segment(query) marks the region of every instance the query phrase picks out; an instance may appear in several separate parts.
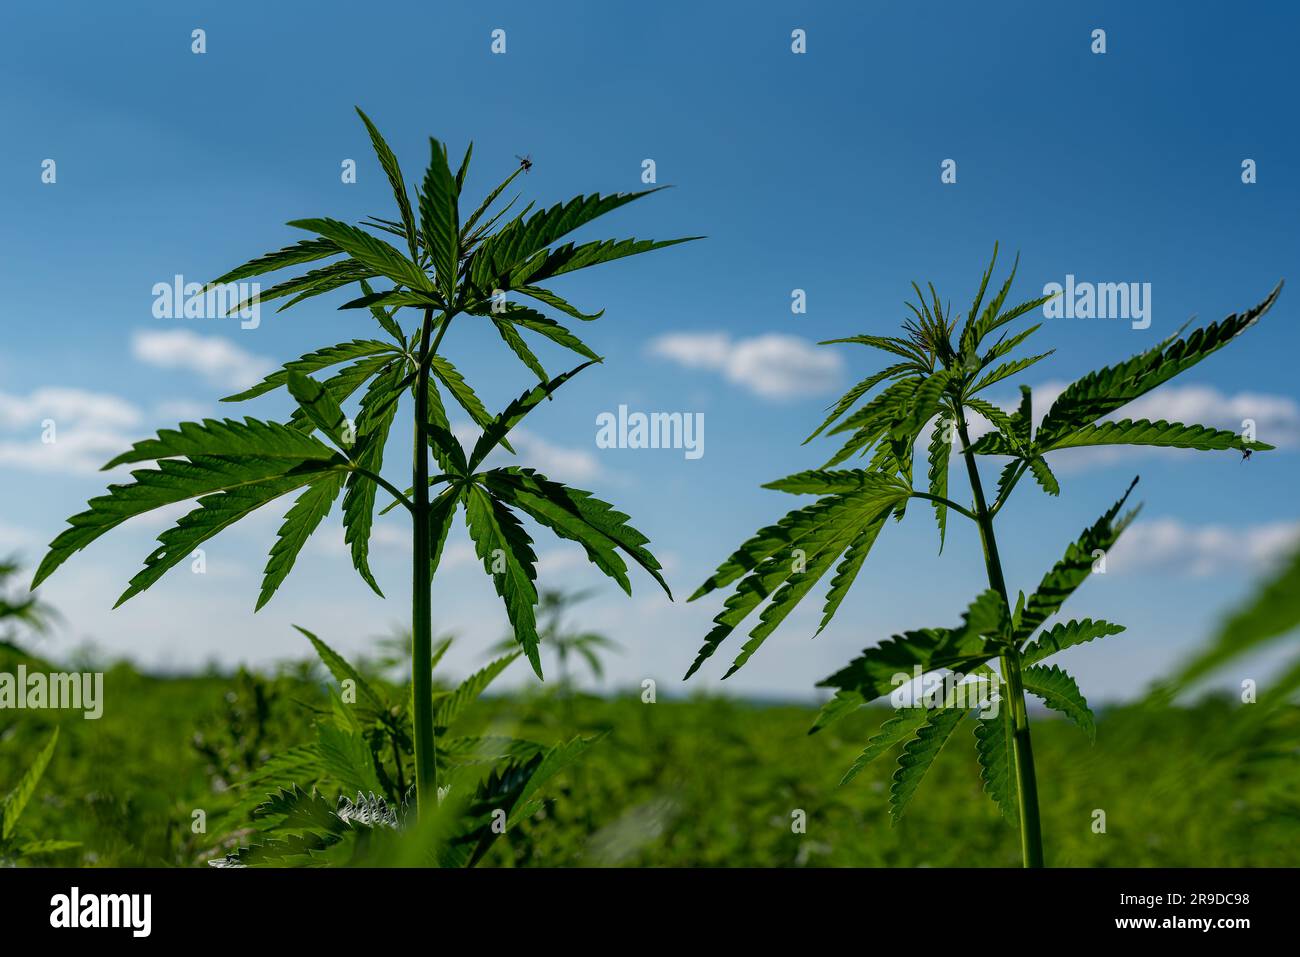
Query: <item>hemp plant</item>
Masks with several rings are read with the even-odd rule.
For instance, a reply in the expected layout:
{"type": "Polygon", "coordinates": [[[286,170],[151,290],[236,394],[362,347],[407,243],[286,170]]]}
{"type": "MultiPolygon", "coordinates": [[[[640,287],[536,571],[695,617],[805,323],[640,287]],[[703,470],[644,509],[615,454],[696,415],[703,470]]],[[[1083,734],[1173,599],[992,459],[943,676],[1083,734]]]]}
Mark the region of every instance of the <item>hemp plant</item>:
{"type": "Polygon", "coordinates": [[[1126,361],[1088,374],[1062,391],[1035,428],[1031,389],[1021,386],[1019,404],[1010,412],[980,395],[1052,354],[1011,357],[1041,324],[1012,332],[1008,325],[1042,306],[1051,296],[1005,307],[1016,268],[987,304],[985,300],[997,250],[961,326],[930,285],[928,298],[914,282],[916,298],[901,336],[860,335],[823,342],[859,344],[883,351],[898,361],[851,387],[804,444],[823,433],[849,437],[824,466],[771,482],[764,488],[821,497],[762,529],[735,551],[691,597],[691,601],[737,582],[685,677],[689,678],[760,604],[771,597],[725,678],[740,668],[833,565],[818,634],[831,621],[890,516],[901,519],[910,500],[922,499],[933,508],[942,545],[950,512],[977,525],[989,587],[971,603],[960,625],[903,632],[867,650],[818,685],[836,690],[810,729],[813,734],[922,673],[953,672],[961,679],[945,681],[945,692],[887,719],[840,782],[845,784],[874,759],[903,744],[890,792],[891,816],[896,823],[939,751],[965,717],[980,712],[974,731],[984,788],[1011,822],[1019,821],[1024,865],[1043,865],[1037,789],[1025,695],[1029,691],[1094,735],[1094,719],[1073,677],[1043,660],[1066,648],[1125,630],[1120,625],[1089,619],[1062,621],[1043,627],[1090,574],[1098,557],[1111,548],[1137,511],[1122,512],[1133,486],[1072,544],[1029,596],[1020,592],[1012,604],[993,523],[1026,473],[1050,496],[1061,490],[1046,457],[1057,450],[1102,445],[1139,445],[1249,453],[1272,447],[1230,431],[1170,422],[1109,418],[1112,414],[1217,351],[1255,323],[1274,303],[1281,285],[1256,307],[1185,335],[1181,331],[1126,361]],[[972,495],[968,506],[949,498],[949,459],[956,441],[972,495]],[[982,455],[1006,458],[990,501],[978,463],[982,455]],[[914,487],[914,456],[919,441],[927,460],[921,489],[914,487]],[[992,431],[972,440],[970,412],[986,420],[992,431]],[[956,692],[964,685],[983,685],[978,707],[956,692]],[[836,468],[854,455],[868,457],[865,468],[836,468]],[[854,407],[880,385],[884,389],[860,407],[854,407]]]}
{"type": "Polygon", "coordinates": [[[286,424],[249,418],[187,422],[138,443],[103,467],[154,462],[94,500],[54,539],[34,578],[34,588],[74,553],[131,517],[195,498],[198,506],[159,536],[159,544],[118,600],[118,605],[147,588],[207,539],[277,498],[298,491],[270,550],[256,607],[263,606],[286,578],[305,542],[342,494],[342,519],[354,569],[374,591],[382,595],[368,562],[368,546],[380,491],[410,515],[412,547],[411,655],[417,800],[421,813],[436,804],[431,599],[433,577],[454,516],[463,506],[470,537],[506,608],[514,636],[540,679],[534,553],[520,514],[583,546],[589,559],[630,594],[626,555],[669,591],[645,537],[609,504],[524,466],[487,467],[484,460],[499,448],[513,454],[508,435],[521,420],[574,375],[602,359],[564,325],[519,298],[586,322],[602,315],[584,313],[543,283],[578,270],[687,241],[607,240],[557,244],[569,232],[657,190],[581,197],[534,212],[532,202],[506,219],[518,196],[493,212],[496,202],[525,167],[520,165],[466,214],[461,201],[473,145],[453,172],[445,145],[430,138],[430,160],[422,181],[409,194],[397,158],[369,118],[358,109],[396,201],[396,218],[371,217],[356,226],[329,218],[296,219],[288,224],[312,236],[237,267],[210,283],[206,290],[311,263],[323,263],[231,307],[231,314],[253,303],[288,298],[280,310],[355,283],[362,294],[339,307],[370,312],[384,338],[360,338],[311,351],[226,401],[246,401],[285,386],[298,406],[286,424]],[[440,348],[452,321],[463,316],[463,325],[494,330],[539,381],[493,416],[440,348]],[[409,489],[403,491],[381,475],[389,433],[401,399],[409,394],[415,414],[409,489]],[[534,333],[579,354],[586,362],[551,378],[521,334],[534,333]],[[443,389],[482,431],[470,448],[453,435],[442,397],[443,389]],[[340,406],[360,389],[359,413],[350,419],[340,406]],[[409,329],[398,320],[403,309],[419,318],[409,329]],[[336,365],[343,367],[321,381],[310,375],[336,365]]]}

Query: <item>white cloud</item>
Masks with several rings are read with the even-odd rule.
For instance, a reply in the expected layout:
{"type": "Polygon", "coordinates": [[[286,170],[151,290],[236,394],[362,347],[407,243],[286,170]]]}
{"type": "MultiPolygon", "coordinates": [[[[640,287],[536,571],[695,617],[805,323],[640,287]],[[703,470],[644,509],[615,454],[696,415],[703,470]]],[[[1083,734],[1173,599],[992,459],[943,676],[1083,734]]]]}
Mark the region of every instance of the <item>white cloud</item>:
{"type": "Polygon", "coordinates": [[[833,390],[839,383],[843,362],[837,353],[795,336],[771,333],[749,338],[732,339],[727,333],[669,333],[649,342],[648,351],[652,355],[667,359],[687,368],[720,372],[728,381],[741,386],[764,398],[784,399],[821,394],[833,390]]]}
{"type": "Polygon", "coordinates": [[[132,341],[132,354],[137,360],[160,368],[185,370],[197,373],[213,384],[224,388],[241,389],[254,384],[275,368],[275,363],[264,357],[249,353],[226,338],[219,336],[202,336],[187,329],[153,332],[137,332],[132,341]]]}
{"type": "MultiPolygon", "coordinates": [[[[594,452],[575,447],[557,445],[526,429],[516,428],[510,432],[508,438],[517,454],[513,456],[499,447],[489,454],[485,463],[491,467],[519,465],[533,468],[555,481],[589,482],[601,476],[604,472],[594,452]]],[[[457,439],[471,448],[481,434],[481,429],[471,423],[463,422],[454,425],[452,431],[457,439]]]]}
{"type": "Polygon", "coordinates": [[[75,388],[43,387],[25,396],[0,393],[0,428],[40,430],[45,419],[53,419],[57,425],[68,424],[114,427],[132,427],[141,420],[140,410],[129,402],[113,395],[88,391],[75,388]]]}
{"type": "Polygon", "coordinates": [[[43,543],[35,533],[27,529],[0,522],[0,558],[7,557],[16,552],[26,551],[38,547],[43,543]]]}
{"type": "Polygon", "coordinates": [[[1121,573],[1142,570],[1151,570],[1194,577],[1204,577],[1223,572],[1258,572],[1276,563],[1300,543],[1300,522],[1281,522],[1241,527],[1218,525],[1190,525],[1171,518],[1136,523],[1123,534],[1108,556],[1108,569],[1121,573]]]}
{"type": "Polygon", "coordinates": [[[212,415],[212,406],[208,403],[182,399],[171,399],[158,402],[154,407],[154,413],[158,419],[173,421],[196,421],[212,415]]]}
{"type": "Polygon", "coordinates": [[[132,403],[113,395],[72,388],[43,387],[25,396],[0,393],[0,431],[14,433],[0,441],[0,465],[32,471],[62,474],[95,472],[108,460],[130,444],[134,437],[129,433],[143,418],[141,411],[132,403]]]}
{"type": "Polygon", "coordinates": [[[0,465],[32,471],[62,474],[96,474],[105,463],[130,446],[135,438],[124,433],[91,427],[56,431],[57,440],[49,443],[42,442],[39,436],[0,442],[0,465]]]}

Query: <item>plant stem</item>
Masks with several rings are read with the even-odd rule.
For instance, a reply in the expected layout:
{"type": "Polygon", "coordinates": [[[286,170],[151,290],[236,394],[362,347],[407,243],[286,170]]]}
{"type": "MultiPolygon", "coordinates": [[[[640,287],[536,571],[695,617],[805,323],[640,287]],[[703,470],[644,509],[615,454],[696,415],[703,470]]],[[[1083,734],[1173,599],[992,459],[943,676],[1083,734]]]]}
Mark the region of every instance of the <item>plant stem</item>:
{"type": "Polygon", "coordinates": [[[433,719],[432,683],[431,554],[430,503],[428,477],[428,396],[429,358],[437,350],[451,318],[450,312],[445,312],[436,337],[430,342],[433,326],[433,309],[426,308],[422,327],[415,399],[412,502],[413,528],[412,609],[412,655],[413,717],[418,813],[422,819],[435,811],[438,803],[437,789],[436,748],[433,719]]]}
{"type": "MultiPolygon", "coordinates": [[[[1044,866],[1036,780],[1030,733],[1022,679],[1019,648],[1011,646],[1000,657],[1002,677],[1006,683],[1013,725],[1013,746],[1018,788],[1018,799],[1023,865],[1036,868],[1044,866]]],[[[990,586],[999,593],[1009,609],[1010,603],[993,527],[992,516],[987,504],[964,418],[964,410],[958,405],[957,412],[958,430],[974,499],[976,521],[979,527],[990,586]]]]}

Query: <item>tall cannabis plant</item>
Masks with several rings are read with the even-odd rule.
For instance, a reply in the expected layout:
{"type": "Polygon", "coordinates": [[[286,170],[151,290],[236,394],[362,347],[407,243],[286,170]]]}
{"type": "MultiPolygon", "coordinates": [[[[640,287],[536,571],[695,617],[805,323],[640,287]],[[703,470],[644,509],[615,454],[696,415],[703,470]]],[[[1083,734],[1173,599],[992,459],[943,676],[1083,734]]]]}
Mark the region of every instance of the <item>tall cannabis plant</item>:
{"type": "Polygon", "coordinates": [[[340,308],[369,310],[385,338],[359,338],[309,352],[228,401],[244,401],[285,386],[299,406],[286,424],[247,418],[184,423],[139,443],[104,466],[155,462],[95,499],[52,543],[32,583],[37,586],[74,553],[129,518],[173,503],[196,499],[198,506],[159,536],[159,544],[119,599],[118,605],[149,587],[211,536],[288,492],[298,492],[271,549],[256,607],[266,604],[289,573],[302,547],[341,496],[345,536],[356,571],[376,593],[381,593],[367,560],[378,493],[408,511],[412,523],[412,662],[416,775],[421,809],[436,800],[431,663],[431,584],[455,513],[463,507],[474,547],[505,605],[516,639],[541,678],[536,622],[535,554],[519,513],[582,545],[592,562],[630,594],[626,554],[668,591],[645,537],[607,503],[524,466],[486,468],[485,459],[498,448],[512,452],[507,435],[532,409],[600,357],[563,324],[517,299],[527,300],[580,320],[595,320],[543,284],[570,272],[687,241],[611,240],[555,244],[574,230],[653,191],[579,197],[534,213],[532,203],[505,219],[518,197],[494,212],[494,204],[524,167],[517,168],[466,214],[461,201],[473,145],[453,172],[444,144],[430,138],[430,160],[422,181],[409,194],[397,158],[369,118],[358,110],[396,199],[396,218],[371,217],[357,226],[328,218],[297,219],[288,224],[313,236],[239,266],[208,285],[233,283],[296,266],[329,261],[259,293],[260,303],[288,298],[282,309],[355,283],[362,294],[340,308]],[[465,324],[492,328],[539,381],[494,416],[439,348],[452,321],[461,315],[465,324]],[[390,428],[403,395],[415,407],[411,485],[405,492],[381,476],[390,428]],[[585,363],[550,378],[522,334],[537,334],[581,355],[585,363]],[[470,448],[454,438],[443,401],[443,389],[483,431],[470,448]],[[360,389],[359,413],[351,420],[340,405],[360,389]],[[409,332],[398,319],[403,308],[420,318],[409,332]],[[335,366],[343,367],[320,381],[310,374],[335,366]]]}
{"type": "Polygon", "coordinates": [[[961,327],[930,285],[928,298],[918,286],[902,336],[857,335],[830,343],[856,343],[883,351],[897,361],[850,388],[806,442],[825,432],[849,437],[823,468],[793,474],[763,487],[820,498],[754,534],[690,598],[737,583],[685,677],[689,678],[758,606],[771,597],[726,676],[740,668],[833,565],[819,632],[834,616],[889,517],[901,518],[910,500],[923,499],[933,507],[942,547],[949,512],[975,523],[979,530],[989,587],[971,603],[959,626],[908,631],[868,649],[818,686],[836,690],[812,727],[815,732],[896,688],[898,675],[947,670],[964,675],[966,683],[1003,684],[1002,707],[969,707],[966,701],[990,702],[988,695],[957,695],[952,684],[927,707],[901,708],[870,740],[844,781],[900,743],[903,747],[889,797],[895,822],[944,744],[967,715],[980,711],[991,718],[975,722],[977,751],[986,790],[1009,819],[1019,821],[1025,866],[1043,865],[1037,790],[1025,696],[1027,690],[1093,734],[1093,717],[1073,677],[1043,660],[1065,648],[1122,631],[1122,626],[1087,618],[1043,626],[1091,573],[1096,556],[1111,548],[1137,510],[1122,512],[1133,486],[1072,544],[1027,599],[1022,591],[1012,603],[1001,562],[993,521],[1026,473],[1050,496],[1061,491],[1046,456],[1060,449],[1107,445],[1141,445],[1248,453],[1272,447],[1228,431],[1164,421],[1112,420],[1111,415],[1221,348],[1256,322],[1273,305],[1281,287],[1252,309],[1186,335],[1180,332],[1121,364],[1090,373],[1063,390],[1035,429],[1031,390],[1021,385],[1019,406],[1008,412],[980,395],[1051,354],[1011,357],[1040,325],[1013,332],[1007,326],[1045,304],[1047,296],[1006,308],[1015,269],[989,303],[985,300],[997,249],[961,327]],[[949,464],[954,444],[964,464],[972,499],[965,507],[949,497],[949,464]],[[1005,458],[991,503],[977,462],[984,455],[1005,458]],[[925,477],[922,488],[914,488],[914,451],[924,440],[925,477]],[[972,412],[987,420],[993,430],[972,441],[969,417],[972,412]],[[854,456],[869,457],[864,468],[835,468],[854,456]],[[875,397],[854,408],[880,385],[875,397]]]}

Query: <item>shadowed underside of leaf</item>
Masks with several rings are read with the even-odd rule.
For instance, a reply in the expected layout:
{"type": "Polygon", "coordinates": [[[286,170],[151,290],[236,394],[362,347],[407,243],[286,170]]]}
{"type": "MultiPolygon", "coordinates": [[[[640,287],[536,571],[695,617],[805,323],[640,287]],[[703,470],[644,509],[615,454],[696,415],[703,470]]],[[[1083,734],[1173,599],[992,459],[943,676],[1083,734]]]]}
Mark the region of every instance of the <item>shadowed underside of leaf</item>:
{"type": "Polygon", "coordinates": [[[542,677],[534,609],[538,599],[535,585],[536,571],[536,556],[532,549],[532,541],[511,511],[478,486],[470,486],[466,493],[466,511],[469,530],[479,557],[504,602],[516,639],[522,647],[538,677],[542,677]]]}
{"type": "Polygon", "coordinates": [[[1014,731],[1009,708],[1004,699],[995,715],[987,718],[978,716],[975,724],[976,749],[984,789],[1009,823],[1016,826],[1019,820],[1017,783],[1014,771],[1014,731]]]}
{"type": "Polygon", "coordinates": [[[1022,614],[1017,631],[1018,640],[1029,636],[1046,618],[1055,613],[1091,573],[1096,560],[1112,547],[1137,514],[1137,507],[1117,520],[1120,512],[1138,481],[1136,476],[1123,496],[1092,526],[1067,548],[1066,553],[1041,580],[1036,590],[1030,597],[1022,614]]]}
{"type": "MultiPolygon", "coordinates": [[[[962,625],[951,629],[928,629],[905,632],[866,650],[843,669],[818,683],[818,687],[833,687],[844,695],[845,699],[832,699],[838,717],[847,712],[847,704],[856,694],[862,703],[868,703],[896,687],[894,677],[902,673],[910,678],[917,666],[924,672],[945,668],[966,672],[997,654],[997,649],[985,638],[999,638],[1006,625],[1007,611],[1001,597],[991,589],[981,594],[964,613],[962,625]]],[[[828,722],[819,717],[817,727],[824,727],[828,722]]]]}
{"type": "Polygon", "coordinates": [[[1271,308],[1281,290],[1280,282],[1267,298],[1251,309],[1194,331],[1186,337],[1175,336],[1123,363],[1088,374],[1065,389],[1052,405],[1038,428],[1038,441],[1046,448],[1053,447],[1069,435],[1138,398],[1217,351],[1251,326],[1271,308]]]}
{"type": "MultiPolygon", "coordinates": [[[[361,402],[361,408],[355,424],[358,465],[374,474],[378,474],[382,468],[384,452],[389,432],[398,408],[398,388],[403,369],[394,363],[386,372],[372,380],[361,402]]],[[[383,596],[368,564],[369,542],[373,526],[378,487],[374,480],[360,473],[355,473],[349,477],[343,501],[344,541],[349,547],[354,566],[363,579],[377,595],[383,596]]]]}
{"type": "Polygon", "coordinates": [[[1062,669],[1055,665],[1048,666],[1036,665],[1023,669],[1023,681],[1025,689],[1040,697],[1048,707],[1065,715],[1095,740],[1096,731],[1094,717],[1074,679],[1062,669]]]}
{"type": "MultiPolygon", "coordinates": [[[[863,485],[855,480],[859,490],[825,496],[811,506],[788,513],[777,525],[767,527],[738,550],[693,595],[691,601],[748,573],[725,602],[685,678],[689,678],[752,611],[775,592],[774,596],[727,675],[740,668],[846,548],[879,522],[907,492],[894,483],[863,485]]],[[[805,483],[811,481],[810,488],[834,487],[846,473],[805,473],[791,477],[788,487],[774,482],[773,487],[804,490],[805,483]]],[[[830,598],[829,610],[832,614],[847,585],[842,579],[830,598]]],[[[843,574],[850,576],[866,554],[856,555],[843,574]]]]}
{"type": "Polygon", "coordinates": [[[633,559],[657,581],[671,600],[671,592],[661,573],[661,565],[645,546],[650,540],[628,523],[628,516],[588,492],[554,482],[534,470],[511,467],[489,471],[483,477],[484,484],[494,492],[561,536],[582,544],[590,560],[618,582],[625,592],[632,593],[626,574],[626,566],[614,550],[619,549],[633,559]]]}
{"type": "Polygon", "coordinates": [[[845,773],[838,785],[843,786],[850,782],[871,763],[889,752],[893,747],[912,736],[926,719],[926,711],[918,708],[897,709],[893,716],[885,721],[874,735],[869,738],[866,747],[845,773]]]}
{"type": "Polygon", "coordinates": [[[925,711],[925,720],[900,754],[898,767],[893,776],[890,793],[891,822],[896,825],[901,819],[908,803],[916,791],[944,745],[968,712],[965,708],[945,707],[925,711]]]}
{"type": "Polygon", "coordinates": [[[286,514],[270,552],[255,610],[259,610],[267,603],[290,572],[304,544],[327,515],[343,487],[348,474],[340,471],[328,474],[314,482],[301,494],[286,514]]]}
{"type": "Polygon", "coordinates": [[[1125,631],[1124,626],[1098,620],[1084,619],[1059,623],[1041,633],[1038,638],[1026,645],[1021,651],[1021,659],[1024,664],[1033,664],[1067,648],[1102,637],[1112,636],[1125,631]]]}

